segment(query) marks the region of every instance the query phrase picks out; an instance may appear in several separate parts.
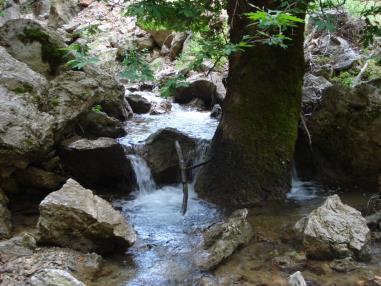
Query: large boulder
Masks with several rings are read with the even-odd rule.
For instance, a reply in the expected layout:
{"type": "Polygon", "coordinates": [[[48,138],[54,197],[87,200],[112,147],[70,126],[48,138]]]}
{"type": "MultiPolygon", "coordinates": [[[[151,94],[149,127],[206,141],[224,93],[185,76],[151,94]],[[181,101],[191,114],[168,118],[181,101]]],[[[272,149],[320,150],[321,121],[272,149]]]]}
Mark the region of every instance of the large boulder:
{"type": "MultiPolygon", "coordinates": [[[[349,184],[358,184],[369,185],[377,187],[378,177],[381,172],[381,97],[380,90],[373,86],[366,84],[362,84],[354,88],[348,88],[341,86],[333,86],[325,90],[323,94],[323,99],[321,103],[313,114],[305,119],[312,139],[312,150],[314,162],[313,166],[316,166],[318,179],[328,183],[349,184]]],[[[297,148],[297,156],[301,158],[307,158],[309,150],[303,153],[302,149],[297,148]]]]}
{"type": "Polygon", "coordinates": [[[54,138],[53,117],[46,113],[41,113],[36,107],[32,105],[22,96],[10,91],[0,85],[0,161],[1,171],[5,173],[8,168],[25,168],[30,161],[37,161],[46,156],[53,146],[54,142],[54,138]]]}
{"type": "Polygon", "coordinates": [[[79,0],[53,0],[51,1],[50,12],[48,21],[48,25],[52,27],[53,28],[57,28],[61,26],[70,22],[80,11],[80,9],[79,0]]]}
{"type": "Polygon", "coordinates": [[[189,137],[173,128],[166,128],[160,130],[149,137],[146,142],[141,152],[151,169],[155,181],[160,184],[168,184],[175,183],[180,181],[179,170],[179,162],[175,147],[175,141],[179,141],[186,161],[189,163],[195,150],[197,143],[195,139],[189,137]]]}
{"type": "Polygon", "coordinates": [[[60,150],[59,154],[64,166],[74,178],[75,178],[83,185],[95,188],[116,188],[124,192],[133,188],[134,178],[134,174],[130,162],[126,157],[123,147],[114,139],[108,138],[99,138],[95,140],[80,139],[70,143],[64,144],[60,150]]]}
{"type": "Polygon", "coordinates": [[[7,208],[8,199],[2,189],[0,189],[0,240],[10,237],[12,228],[11,220],[11,216],[10,212],[7,208]]]}
{"type": "Polygon", "coordinates": [[[57,131],[62,131],[79,116],[89,112],[95,105],[101,105],[101,110],[110,116],[122,120],[127,119],[129,115],[125,105],[124,94],[124,88],[120,85],[111,77],[99,72],[90,69],[85,71],[68,71],[63,73],[50,82],[49,91],[44,109],[55,117],[57,131]]]}
{"type": "Polygon", "coordinates": [[[369,229],[367,225],[366,219],[362,217],[361,213],[355,209],[342,203],[338,195],[334,195],[327,198],[323,205],[311,212],[307,217],[303,218],[297,222],[294,228],[297,234],[302,241],[305,251],[309,257],[320,259],[327,259],[349,257],[353,257],[359,259],[367,259],[369,256],[369,245],[371,237],[369,229]]]}
{"type": "Polygon", "coordinates": [[[67,47],[62,37],[54,31],[42,26],[37,22],[27,19],[18,19],[6,22],[0,29],[0,45],[5,47],[12,56],[18,60],[25,63],[33,70],[47,76],[52,76],[57,75],[63,65],[66,61],[65,56],[66,52],[60,49],[67,47]]]}
{"type": "Polygon", "coordinates": [[[109,116],[105,113],[100,111],[93,111],[93,110],[79,117],[77,128],[77,133],[87,138],[97,138],[101,137],[118,138],[127,134],[121,122],[114,118],[109,116]]]}
{"type": "Polygon", "coordinates": [[[0,143],[0,177],[4,177],[6,173],[13,168],[25,168],[30,160],[39,160],[45,156],[51,149],[54,143],[54,117],[39,110],[40,102],[46,90],[48,84],[46,79],[41,75],[33,71],[25,64],[20,62],[12,57],[4,48],[0,47],[0,143]]]}
{"type": "Polygon", "coordinates": [[[222,261],[231,256],[238,247],[248,243],[254,234],[251,225],[247,222],[248,209],[236,210],[224,223],[218,223],[213,225],[204,232],[204,249],[196,257],[196,265],[203,271],[208,271],[213,269],[221,263],[222,261]]]}
{"type": "Polygon", "coordinates": [[[85,286],[85,284],[84,284],[78,280],[69,273],[63,270],[55,269],[43,269],[32,276],[30,280],[31,284],[31,286],[85,286]]]}
{"type": "Polygon", "coordinates": [[[126,221],[122,214],[114,209],[107,201],[93,194],[91,190],[83,188],[80,184],[70,178],[65,185],[59,190],[48,195],[40,204],[40,217],[38,223],[38,229],[41,243],[53,244],[87,252],[95,251],[102,254],[107,253],[111,253],[125,250],[134,243],[136,239],[136,235],[133,229],[126,221]]]}
{"type": "Polygon", "coordinates": [[[139,93],[133,93],[129,95],[126,98],[130,105],[134,113],[141,114],[148,113],[150,110],[152,106],[150,102],[143,96],[139,93]]]}

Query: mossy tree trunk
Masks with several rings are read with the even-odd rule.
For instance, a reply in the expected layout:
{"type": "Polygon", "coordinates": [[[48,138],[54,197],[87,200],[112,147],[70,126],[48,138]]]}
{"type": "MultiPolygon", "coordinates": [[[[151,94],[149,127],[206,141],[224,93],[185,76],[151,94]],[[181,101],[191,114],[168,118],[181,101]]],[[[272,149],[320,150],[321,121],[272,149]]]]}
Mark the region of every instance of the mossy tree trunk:
{"type": "MultiPolygon", "coordinates": [[[[257,44],[243,52],[232,55],[229,60],[230,65],[226,98],[223,105],[224,115],[211,145],[211,162],[203,167],[199,175],[196,187],[197,191],[211,199],[238,204],[250,204],[262,200],[282,197],[290,188],[291,180],[291,164],[293,157],[297,134],[301,102],[302,84],[304,72],[304,56],[303,52],[304,24],[290,31],[292,41],[288,42],[288,48],[257,44]]],[[[255,33],[252,26],[248,26],[249,22],[243,14],[254,9],[248,2],[260,7],[269,7],[269,1],[258,1],[230,0],[228,8],[232,42],[239,42],[243,36],[255,33]]]]}

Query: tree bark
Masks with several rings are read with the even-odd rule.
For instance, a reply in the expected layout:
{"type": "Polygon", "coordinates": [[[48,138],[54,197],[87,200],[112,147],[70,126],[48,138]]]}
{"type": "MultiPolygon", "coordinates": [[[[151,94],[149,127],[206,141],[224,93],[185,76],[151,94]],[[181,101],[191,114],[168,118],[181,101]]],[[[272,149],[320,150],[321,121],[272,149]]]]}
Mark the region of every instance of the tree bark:
{"type": "MultiPolygon", "coordinates": [[[[291,164],[293,157],[297,134],[301,103],[302,83],[304,72],[304,55],[303,51],[304,25],[301,25],[288,33],[292,40],[288,42],[288,48],[258,44],[242,52],[233,54],[229,60],[229,73],[227,85],[227,94],[223,106],[224,114],[211,145],[211,162],[203,167],[198,177],[196,188],[198,192],[212,200],[226,202],[241,205],[255,203],[262,200],[280,198],[290,189],[291,181],[291,164]]],[[[243,14],[255,10],[248,2],[257,6],[271,8],[269,1],[230,0],[228,6],[231,40],[235,43],[239,42],[244,35],[253,35],[255,31],[243,14]]]]}

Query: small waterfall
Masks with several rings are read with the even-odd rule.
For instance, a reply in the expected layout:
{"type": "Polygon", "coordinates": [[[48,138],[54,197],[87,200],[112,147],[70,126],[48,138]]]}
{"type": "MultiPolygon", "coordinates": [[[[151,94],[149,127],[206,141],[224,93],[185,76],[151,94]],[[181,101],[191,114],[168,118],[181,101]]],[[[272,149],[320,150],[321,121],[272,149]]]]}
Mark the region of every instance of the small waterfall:
{"type": "Polygon", "coordinates": [[[138,191],[144,193],[148,193],[153,191],[157,188],[150,169],[145,160],[141,157],[137,155],[130,155],[128,156],[130,160],[135,173],[138,187],[138,191]]]}
{"type": "Polygon", "coordinates": [[[292,172],[292,187],[291,191],[287,195],[288,198],[291,199],[298,201],[303,201],[313,199],[317,197],[316,193],[319,188],[314,182],[309,182],[311,181],[305,182],[303,181],[299,178],[297,170],[294,165],[292,172]]]}

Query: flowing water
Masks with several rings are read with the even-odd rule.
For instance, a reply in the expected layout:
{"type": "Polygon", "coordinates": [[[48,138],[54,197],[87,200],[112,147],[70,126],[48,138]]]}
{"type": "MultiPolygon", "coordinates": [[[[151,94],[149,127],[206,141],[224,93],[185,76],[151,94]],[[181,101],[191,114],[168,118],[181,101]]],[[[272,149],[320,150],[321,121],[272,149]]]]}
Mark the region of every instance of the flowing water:
{"type": "MultiPolygon", "coordinates": [[[[215,206],[199,199],[194,191],[193,184],[189,185],[189,199],[188,210],[185,216],[182,216],[180,211],[183,197],[182,185],[174,185],[157,187],[147,164],[139,155],[129,155],[137,180],[137,188],[132,195],[114,200],[113,205],[124,213],[138,234],[138,242],[127,252],[132,258],[135,270],[128,281],[123,285],[178,285],[198,275],[198,272],[193,262],[194,254],[200,246],[200,230],[221,219],[221,215],[215,206]]],[[[127,125],[128,135],[120,140],[121,144],[128,146],[142,145],[147,137],[162,128],[171,127],[183,132],[194,138],[210,140],[213,136],[218,123],[215,119],[210,118],[210,112],[199,112],[173,103],[172,113],[160,115],[136,115],[127,125]]],[[[206,146],[204,141],[203,145],[199,146],[195,162],[201,159],[206,146]]],[[[148,96],[149,101],[160,101],[161,99],[148,96]]]]}
{"type": "MultiPolygon", "coordinates": [[[[200,246],[200,234],[203,229],[213,223],[222,219],[222,212],[213,205],[198,198],[194,191],[193,184],[190,184],[190,191],[188,211],[184,217],[180,213],[182,198],[182,186],[176,185],[157,187],[150,170],[145,160],[137,155],[129,155],[137,178],[137,188],[132,195],[117,198],[113,201],[113,205],[122,211],[134,227],[138,235],[138,239],[135,245],[129,249],[127,255],[129,259],[128,268],[132,270],[123,285],[194,285],[193,280],[201,276],[193,262],[194,256],[200,246]]],[[[288,195],[288,202],[284,203],[266,204],[262,207],[250,209],[249,220],[258,234],[262,232],[269,240],[280,241],[280,232],[285,226],[293,223],[321,204],[330,190],[314,182],[302,182],[294,170],[292,185],[292,190],[288,195]]],[[[159,129],[167,127],[175,128],[195,138],[210,140],[214,135],[218,122],[210,117],[209,112],[200,112],[174,104],[171,113],[162,115],[138,115],[127,123],[128,135],[119,141],[126,146],[134,146],[144,144],[144,140],[159,129]]],[[[251,283],[232,283],[235,278],[249,277],[268,279],[284,279],[284,274],[274,270],[271,260],[274,251],[274,245],[263,245],[257,242],[253,242],[234,255],[228,262],[218,269],[216,276],[223,281],[222,285],[258,285],[251,283]]],[[[352,199],[347,199],[351,196],[344,197],[344,201],[352,205],[360,202],[358,192],[352,199]]],[[[203,140],[204,144],[199,146],[196,161],[200,161],[207,145],[203,140]]],[[[147,97],[152,101],[159,101],[162,99],[147,97]]],[[[275,251],[282,251],[281,246],[275,251]]],[[[270,283],[267,285],[279,285],[270,283]]]]}

